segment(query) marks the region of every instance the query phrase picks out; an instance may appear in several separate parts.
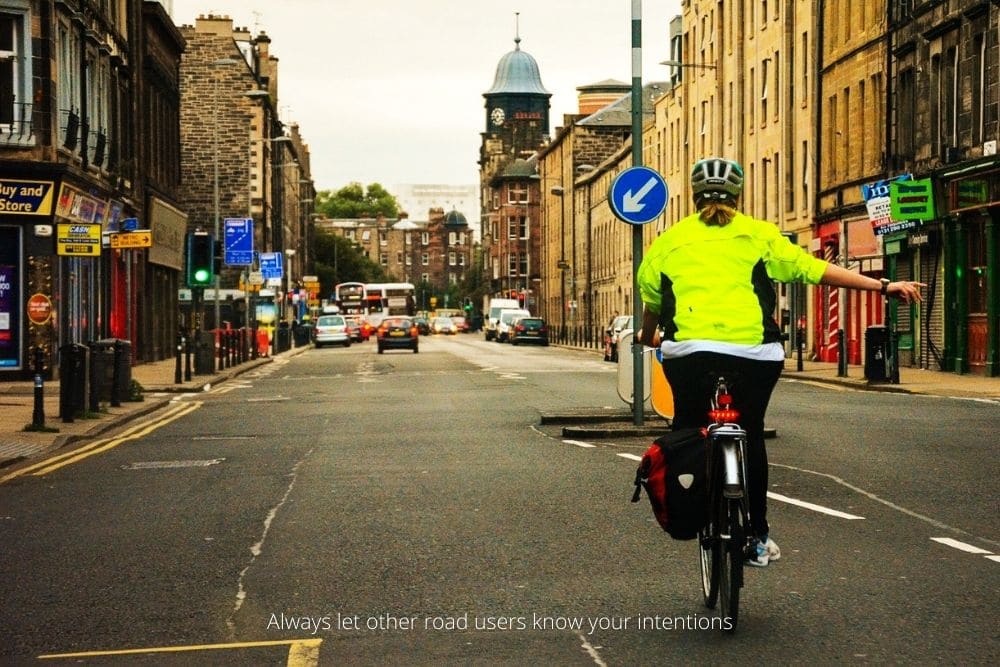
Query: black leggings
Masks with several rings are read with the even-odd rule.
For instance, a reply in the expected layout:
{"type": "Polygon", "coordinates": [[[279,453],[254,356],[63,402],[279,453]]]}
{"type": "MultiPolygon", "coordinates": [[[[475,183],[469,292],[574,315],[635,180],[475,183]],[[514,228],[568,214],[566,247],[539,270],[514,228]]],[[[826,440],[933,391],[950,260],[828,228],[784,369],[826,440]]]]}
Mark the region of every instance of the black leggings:
{"type": "Polygon", "coordinates": [[[663,359],[662,366],[673,394],[675,413],[672,423],[674,428],[705,426],[708,422],[707,412],[715,389],[715,382],[720,374],[725,375],[730,382],[729,390],[733,397],[734,406],[740,413],[739,423],[748,432],[747,465],[750,520],[756,535],[762,537],[769,532],[766,516],[766,494],[768,486],[768,468],[764,437],[764,418],[771,395],[783,368],[783,361],[762,361],[713,352],[697,352],[686,356],[663,359]]]}

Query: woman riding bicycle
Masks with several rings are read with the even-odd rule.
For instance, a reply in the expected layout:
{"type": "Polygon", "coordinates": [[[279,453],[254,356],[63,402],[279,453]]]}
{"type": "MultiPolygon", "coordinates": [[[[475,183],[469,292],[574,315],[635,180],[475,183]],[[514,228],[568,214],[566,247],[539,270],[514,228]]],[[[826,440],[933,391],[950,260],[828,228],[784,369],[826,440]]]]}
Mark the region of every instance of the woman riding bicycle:
{"type": "Polygon", "coordinates": [[[640,343],[661,348],[663,370],[674,395],[673,429],[705,425],[708,405],[714,390],[712,373],[734,378],[742,426],[747,432],[749,514],[757,542],[748,564],[762,566],[780,558],[780,550],[770,537],[766,514],[768,470],[764,438],[764,415],[783,366],[784,354],[780,329],[772,317],[777,303],[772,281],[799,282],[881,292],[907,301],[919,301],[922,283],[880,280],[855,273],[815,257],[790,242],[773,223],[752,218],[736,210],[744,183],[743,169],[735,161],[714,157],[698,161],[690,172],[696,211],[668,228],[651,244],[637,272],[637,283],[644,306],[640,343]],[[659,341],[658,326],[664,333],[659,341]]]}

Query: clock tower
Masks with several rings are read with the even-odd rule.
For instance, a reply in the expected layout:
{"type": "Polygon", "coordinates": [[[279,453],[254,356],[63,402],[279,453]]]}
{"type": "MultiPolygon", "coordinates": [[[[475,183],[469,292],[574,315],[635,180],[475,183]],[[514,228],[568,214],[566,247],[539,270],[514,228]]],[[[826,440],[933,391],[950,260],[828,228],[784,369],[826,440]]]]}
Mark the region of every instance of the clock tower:
{"type": "Polygon", "coordinates": [[[531,152],[541,145],[549,133],[549,111],[551,94],[542,85],[537,63],[533,57],[520,49],[520,36],[515,38],[515,48],[503,56],[497,65],[495,79],[491,88],[483,94],[485,101],[485,128],[483,133],[484,147],[488,138],[502,139],[505,153],[516,157],[526,152],[531,152]]]}

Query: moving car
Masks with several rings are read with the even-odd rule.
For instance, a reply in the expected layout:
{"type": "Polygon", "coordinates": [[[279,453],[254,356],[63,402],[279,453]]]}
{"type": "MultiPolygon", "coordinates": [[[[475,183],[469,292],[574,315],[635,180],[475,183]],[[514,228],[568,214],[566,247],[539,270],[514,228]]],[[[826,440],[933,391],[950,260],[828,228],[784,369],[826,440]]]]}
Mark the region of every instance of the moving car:
{"type": "Polygon", "coordinates": [[[614,317],[605,329],[604,344],[605,342],[604,361],[618,362],[618,354],[617,345],[621,332],[632,328],[632,315],[619,315],[614,317]]]}
{"type": "Polygon", "coordinates": [[[489,302],[487,316],[484,322],[484,334],[487,341],[495,339],[497,334],[497,329],[499,322],[500,312],[504,309],[516,309],[520,308],[520,304],[517,299],[501,298],[492,298],[489,302]]]}
{"type": "Polygon", "coordinates": [[[351,339],[347,322],[343,315],[320,315],[316,322],[314,337],[315,347],[320,348],[326,344],[340,344],[347,347],[351,346],[351,339]]]}
{"type": "Polygon", "coordinates": [[[370,333],[365,329],[363,319],[359,316],[346,315],[344,318],[347,324],[352,341],[360,342],[368,339],[370,333]]]}
{"type": "Polygon", "coordinates": [[[376,331],[378,353],[382,354],[386,349],[412,349],[413,353],[418,353],[419,335],[417,326],[411,318],[405,317],[385,317],[376,331]]]}
{"type": "Polygon", "coordinates": [[[515,345],[523,343],[534,343],[546,346],[549,344],[548,335],[548,329],[544,319],[536,317],[521,317],[513,322],[513,325],[510,331],[510,344],[515,345]]]}
{"type": "Polygon", "coordinates": [[[446,334],[450,335],[457,334],[458,329],[451,317],[435,317],[431,323],[431,328],[435,334],[446,334]]]}
{"type": "Polygon", "coordinates": [[[509,335],[511,326],[513,321],[522,317],[531,317],[529,310],[519,309],[506,309],[500,311],[496,332],[496,341],[503,343],[509,341],[509,335]]]}

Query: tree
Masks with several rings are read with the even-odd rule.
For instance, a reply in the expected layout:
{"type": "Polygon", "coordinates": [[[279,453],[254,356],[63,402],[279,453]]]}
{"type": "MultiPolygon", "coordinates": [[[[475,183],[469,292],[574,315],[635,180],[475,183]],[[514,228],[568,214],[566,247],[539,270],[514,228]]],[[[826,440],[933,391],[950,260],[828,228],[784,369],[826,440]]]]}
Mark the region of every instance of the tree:
{"type": "Polygon", "coordinates": [[[377,183],[371,183],[366,189],[359,183],[354,182],[334,192],[328,190],[320,191],[316,196],[316,211],[325,217],[334,219],[345,218],[376,217],[380,214],[388,219],[398,217],[399,205],[395,197],[377,183]]]}

